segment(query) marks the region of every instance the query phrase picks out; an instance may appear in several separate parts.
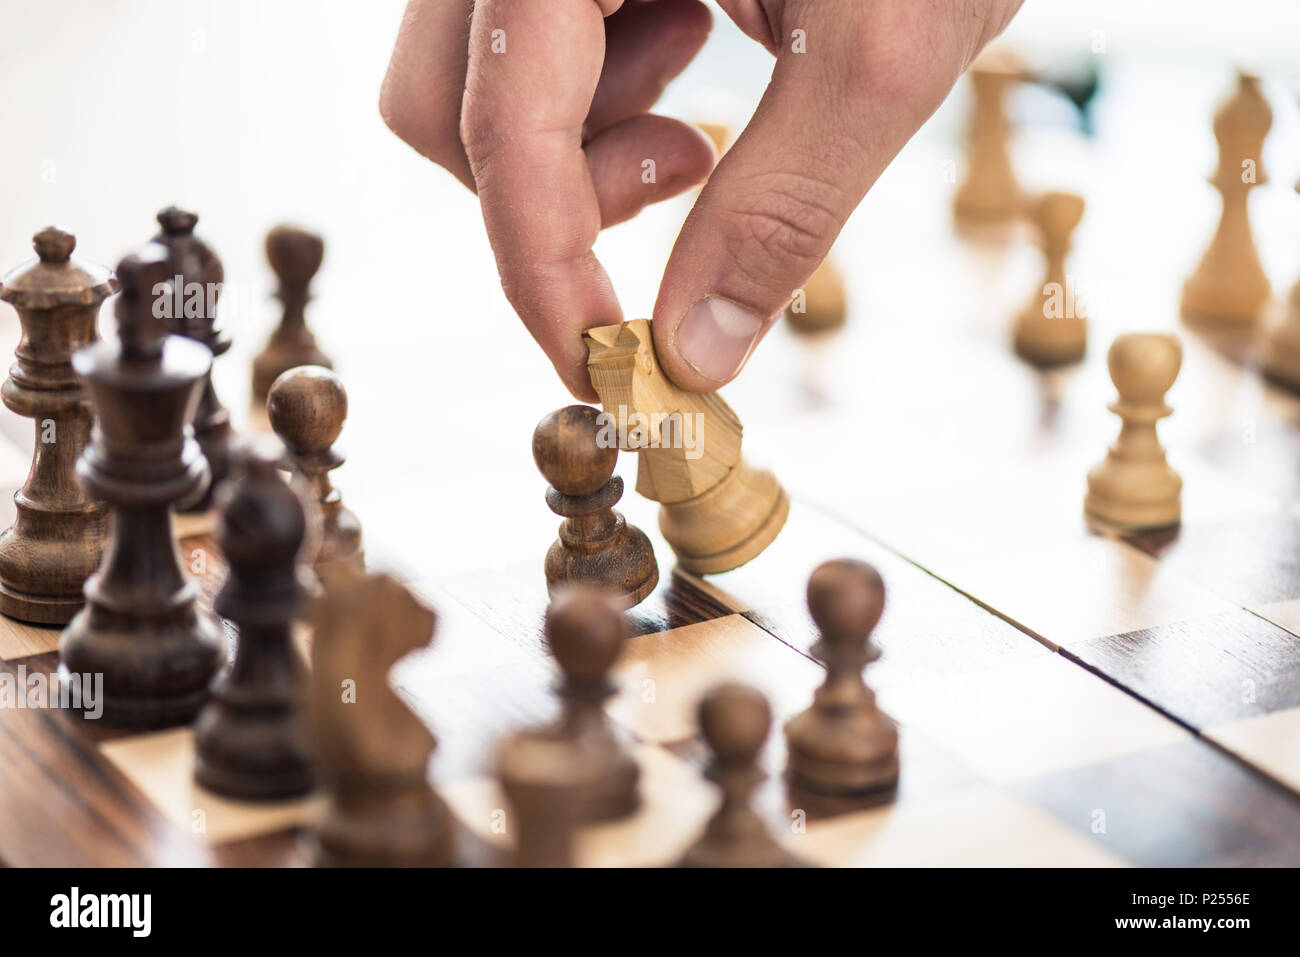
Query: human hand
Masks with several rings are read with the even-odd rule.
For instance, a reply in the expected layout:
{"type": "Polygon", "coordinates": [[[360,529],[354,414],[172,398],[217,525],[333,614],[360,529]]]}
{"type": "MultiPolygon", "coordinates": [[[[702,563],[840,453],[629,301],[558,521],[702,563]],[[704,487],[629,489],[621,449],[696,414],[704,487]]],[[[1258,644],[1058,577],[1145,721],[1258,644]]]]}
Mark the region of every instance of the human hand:
{"type": "Polygon", "coordinates": [[[599,230],[709,178],[669,257],[652,317],[658,358],[675,383],[691,391],[712,391],[734,378],[752,350],[827,253],[844,223],[885,167],[941,102],[980,49],[1009,23],[1021,0],[717,0],[739,27],[777,57],[772,79],[751,121],[720,163],[704,134],[684,123],[648,112],[670,80],[684,69],[708,37],[710,14],[698,0],[410,0],[381,94],[381,112],[393,132],[477,192],[505,293],[574,396],[594,402],[581,333],[623,319],[609,279],[591,250],[599,230]],[[655,183],[642,182],[642,161],[656,161],[655,183]]]}

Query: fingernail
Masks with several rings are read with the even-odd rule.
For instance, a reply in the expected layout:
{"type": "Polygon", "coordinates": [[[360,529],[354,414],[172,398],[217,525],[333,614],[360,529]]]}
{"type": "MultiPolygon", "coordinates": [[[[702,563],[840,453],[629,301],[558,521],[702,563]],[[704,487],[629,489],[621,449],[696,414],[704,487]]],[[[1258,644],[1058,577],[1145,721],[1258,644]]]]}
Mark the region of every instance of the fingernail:
{"type": "Polygon", "coordinates": [[[762,327],[762,320],[737,304],[721,298],[707,297],[695,303],[685,315],[677,332],[677,345],[682,358],[703,377],[722,382],[728,380],[738,372],[755,342],[762,327]]]}

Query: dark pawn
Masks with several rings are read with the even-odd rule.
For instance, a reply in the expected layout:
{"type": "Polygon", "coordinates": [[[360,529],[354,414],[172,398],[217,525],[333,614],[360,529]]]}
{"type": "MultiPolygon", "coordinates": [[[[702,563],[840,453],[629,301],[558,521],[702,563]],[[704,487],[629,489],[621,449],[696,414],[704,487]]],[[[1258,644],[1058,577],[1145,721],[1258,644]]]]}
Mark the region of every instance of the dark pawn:
{"type": "Polygon", "coordinates": [[[36,421],[33,463],[25,483],[15,496],[16,522],[0,536],[0,612],[25,621],[63,625],[83,606],[83,585],[100,561],[106,530],[106,509],[85,495],[75,476],[76,463],[90,438],[92,413],[85,388],[76,376],[71,359],[75,351],[98,340],[96,324],[100,303],[116,290],[117,283],[108,269],[69,258],[77,243],[73,235],[51,226],[36,234],[32,241],[38,257],[5,276],[0,296],[17,309],[23,332],[10,373],[2,388],[4,405],[16,413],[36,421]]]}
{"type": "Polygon", "coordinates": [[[716,687],[705,695],[699,707],[700,730],[713,756],[706,775],[718,785],[722,793],[722,803],[698,840],[686,853],[681,864],[690,867],[773,867],[800,866],[801,862],[778,844],[750,803],[752,792],[765,776],[758,763],[759,755],[770,730],[772,716],[769,704],[761,693],[747,685],[728,683],[716,687]]]}
{"type": "Polygon", "coordinates": [[[103,719],[107,724],[159,727],[191,721],[203,704],[224,652],[217,622],[197,606],[199,588],[183,571],[171,525],[171,505],[199,494],[208,480],[207,463],[186,425],[191,420],[201,385],[212,364],[208,348],[183,337],[167,335],[154,311],[154,289],[168,285],[166,249],[154,243],[119,263],[117,274],[122,290],[115,307],[120,342],[105,341],[82,349],[73,356],[74,367],[88,387],[97,425],[76,470],[87,494],[108,504],[114,515],[102,565],[85,583],[86,606],[71,621],[60,639],[60,676],[66,680],[89,674],[103,674],[103,719]]]}
{"type": "Polygon", "coordinates": [[[455,850],[454,820],[446,803],[428,783],[428,768],[437,739],[389,684],[389,670],[398,659],[431,641],[437,616],[399,583],[386,576],[344,572],[316,607],[309,703],[311,741],[327,805],[313,832],[317,866],[442,866],[452,864],[455,850]]]}
{"type": "Polygon", "coordinates": [[[613,476],[618,454],[617,447],[602,448],[598,443],[598,410],[577,404],[546,415],[536,427],[533,438],[534,461],[549,484],[545,499],[553,512],[564,517],[558,537],[547,552],[544,568],[550,595],[563,585],[584,583],[617,591],[624,609],[637,604],[652,592],[658,581],[658,571],[653,549],[646,535],[613,508],[623,493],[623,479],[613,476]]]}
{"type": "Polygon", "coordinates": [[[341,494],[332,484],[330,472],[345,462],[343,454],[334,448],[347,415],[347,395],[337,376],[328,369],[318,366],[303,366],[287,371],[276,380],[269,393],[267,408],[271,426],[287,447],[295,478],[313,513],[308,516],[314,532],[310,537],[308,555],[317,574],[325,582],[340,569],[361,570],[364,566],[361,526],[356,516],[343,505],[341,494]]]}
{"type": "Polygon", "coordinates": [[[234,663],[213,685],[212,698],[196,720],[196,781],[210,791],[235,798],[262,800],[293,797],[309,791],[313,782],[301,709],[304,676],[291,638],[291,625],[304,600],[305,589],[298,576],[297,557],[305,538],[306,518],[300,499],[278,475],[279,443],[266,436],[267,444],[235,454],[234,477],[216,496],[221,515],[216,538],[231,572],[215,601],[215,610],[238,628],[234,663]]]}
{"type": "Polygon", "coordinates": [[[880,654],[869,638],[884,609],[885,587],[875,568],[863,562],[846,559],[827,562],[818,567],[808,581],[807,604],[821,635],[810,651],[828,669],[825,681],[816,692],[811,707],[787,721],[788,776],[792,785],[817,793],[832,795],[862,794],[894,788],[899,776],[897,725],[877,707],[875,696],[863,679],[862,670],[880,654]]]}
{"type": "Polygon", "coordinates": [[[627,622],[615,597],[608,592],[577,586],[560,592],[548,608],[545,623],[545,640],[562,673],[557,689],[562,705],[561,717],[552,734],[575,747],[578,763],[587,770],[580,776],[588,782],[579,797],[577,816],[580,821],[606,820],[627,815],[639,806],[639,768],[604,712],[603,703],[617,691],[609,676],[628,634],[627,622]]]}
{"type": "MultiPolygon", "coordinates": [[[[198,220],[197,214],[173,206],[160,211],[156,218],[162,229],[154,239],[169,250],[169,278],[180,281],[181,287],[174,290],[168,315],[168,330],[207,345],[215,358],[224,355],[231,347],[231,340],[216,327],[216,307],[224,277],[223,265],[212,249],[192,233],[198,220]]],[[[209,465],[211,480],[206,494],[180,508],[186,512],[203,512],[210,504],[213,492],[228,475],[232,431],[229,412],[220,401],[209,373],[205,378],[193,422],[194,434],[209,465]]]]}
{"type": "Polygon", "coordinates": [[[314,336],[306,323],[305,308],[311,297],[307,287],[323,262],[324,246],[322,238],[305,230],[287,225],[278,225],[268,233],[265,243],[266,256],[280,283],[276,295],[283,304],[282,317],[264,349],[254,360],[252,383],[254,405],[265,403],[272,384],[283,373],[296,366],[311,365],[332,368],[332,362],[317,346],[314,336]]]}
{"type": "Polygon", "coordinates": [[[564,868],[574,866],[574,838],[579,819],[581,794],[588,784],[584,777],[592,768],[569,743],[527,732],[507,737],[497,752],[497,777],[511,808],[506,831],[514,837],[515,848],[512,863],[514,867],[564,868]]]}

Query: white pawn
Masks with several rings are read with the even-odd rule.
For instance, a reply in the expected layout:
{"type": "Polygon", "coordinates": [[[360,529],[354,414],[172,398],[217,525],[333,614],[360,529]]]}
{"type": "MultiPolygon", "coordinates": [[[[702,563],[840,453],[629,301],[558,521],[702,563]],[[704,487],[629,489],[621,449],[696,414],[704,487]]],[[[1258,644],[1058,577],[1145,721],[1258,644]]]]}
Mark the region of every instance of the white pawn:
{"type": "Polygon", "coordinates": [[[1134,333],[1118,336],[1108,352],[1108,368],[1119,397],[1108,407],[1123,419],[1120,433],[1104,460],[1089,472],[1084,508],[1088,520],[1102,529],[1143,530],[1171,527],[1180,523],[1182,479],[1168,464],[1157,434],[1156,423],[1173,412],[1163,399],[1178,375],[1182,358],[1181,342],[1170,334],[1134,333]]]}
{"type": "Polygon", "coordinates": [[[1080,195],[1064,192],[1047,192],[1031,204],[1028,211],[1038,229],[1046,263],[1044,278],[1040,286],[1017,318],[1013,338],[1015,353],[1036,366],[1051,367],[1079,361],[1085,356],[1087,341],[1087,319],[1080,312],[1073,290],[1069,289],[1066,264],[1072,233],[1084,213],[1084,200],[1080,195]]]}

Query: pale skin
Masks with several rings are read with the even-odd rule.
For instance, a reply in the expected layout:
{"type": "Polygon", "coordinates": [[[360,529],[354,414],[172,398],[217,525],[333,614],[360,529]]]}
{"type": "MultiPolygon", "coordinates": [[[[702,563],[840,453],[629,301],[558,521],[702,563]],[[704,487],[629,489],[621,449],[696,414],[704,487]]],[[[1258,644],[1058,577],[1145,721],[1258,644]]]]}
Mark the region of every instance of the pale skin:
{"type": "Polygon", "coordinates": [[[981,49],[1007,25],[1022,0],[716,0],[733,22],[776,57],[771,81],[748,126],[720,161],[708,139],[690,124],[649,112],[665,88],[700,51],[712,25],[709,9],[695,0],[409,0],[381,95],[381,112],[393,132],[477,193],[506,295],[575,398],[597,401],[586,371],[582,331],[625,319],[609,278],[591,250],[600,230],[707,180],[669,256],[651,318],[660,362],[676,384],[689,391],[710,392],[730,381],[827,253],[845,221],[899,150],[933,112],[981,49]],[[643,182],[644,160],[655,161],[655,183],[643,182]]]}

